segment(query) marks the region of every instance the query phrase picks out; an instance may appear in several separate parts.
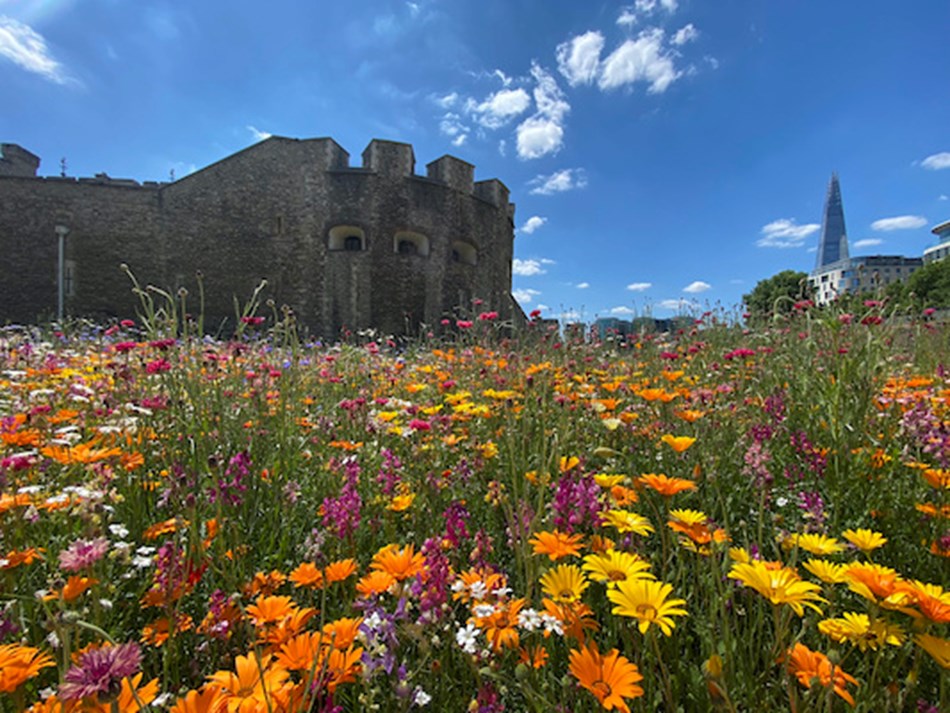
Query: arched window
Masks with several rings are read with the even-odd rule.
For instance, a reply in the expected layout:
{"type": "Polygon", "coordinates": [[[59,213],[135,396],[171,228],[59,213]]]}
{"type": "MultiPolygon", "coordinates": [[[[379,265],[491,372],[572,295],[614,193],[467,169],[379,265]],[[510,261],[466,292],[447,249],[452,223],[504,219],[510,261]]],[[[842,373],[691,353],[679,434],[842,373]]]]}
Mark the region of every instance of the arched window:
{"type": "Polygon", "coordinates": [[[339,251],[358,252],[365,249],[365,233],[361,228],[350,225],[338,225],[329,230],[328,249],[332,251],[339,251]]]}
{"type": "Polygon", "coordinates": [[[451,261],[469,265],[477,265],[477,252],[475,247],[469,243],[458,240],[454,240],[451,246],[451,261]]]}
{"type": "Polygon", "coordinates": [[[411,255],[428,256],[430,251],[430,246],[428,237],[422,234],[408,231],[399,231],[394,236],[394,252],[403,255],[411,255]]]}

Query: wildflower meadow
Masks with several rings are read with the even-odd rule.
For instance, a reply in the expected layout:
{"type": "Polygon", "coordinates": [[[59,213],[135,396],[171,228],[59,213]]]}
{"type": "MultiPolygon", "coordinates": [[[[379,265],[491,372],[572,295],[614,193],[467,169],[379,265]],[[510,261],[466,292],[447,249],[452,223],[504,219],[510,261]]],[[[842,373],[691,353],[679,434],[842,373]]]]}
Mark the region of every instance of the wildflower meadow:
{"type": "Polygon", "coordinates": [[[152,310],[113,325],[74,324],[67,329],[7,328],[0,333],[0,704],[2,710],[272,713],[307,711],[911,711],[950,711],[950,331],[938,315],[897,314],[870,300],[852,314],[803,304],[787,316],[752,326],[709,312],[678,332],[597,339],[561,335],[538,320],[513,333],[490,312],[450,322],[442,335],[403,342],[365,337],[327,346],[298,336],[290,314],[245,312],[234,337],[214,340],[171,310],[152,310]]]}

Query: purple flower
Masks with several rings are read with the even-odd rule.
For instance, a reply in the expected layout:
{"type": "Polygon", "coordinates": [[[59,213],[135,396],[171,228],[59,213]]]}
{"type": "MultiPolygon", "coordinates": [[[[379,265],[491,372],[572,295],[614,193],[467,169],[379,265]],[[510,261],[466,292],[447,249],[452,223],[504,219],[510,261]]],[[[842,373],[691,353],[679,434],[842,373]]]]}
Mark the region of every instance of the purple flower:
{"type": "Polygon", "coordinates": [[[361,521],[361,513],[362,499],[357,488],[359,480],[360,468],[356,459],[348,459],[344,462],[345,474],[345,482],[341,489],[339,497],[333,498],[325,498],[321,508],[323,525],[333,530],[337,537],[343,539],[357,530],[361,521]]]}
{"type": "Polygon", "coordinates": [[[67,549],[60,552],[59,557],[60,568],[68,572],[77,572],[91,566],[105,555],[109,548],[109,542],[107,538],[101,537],[93,540],[86,540],[80,539],[73,542],[67,549]]]}
{"type": "Polygon", "coordinates": [[[59,696],[64,700],[79,700],[90,696],[103,694],[111,698],[119,693],[122,679],[134,675],[139,669],[142,659],[142,653],[140,648],[134,641],[119,645],[105,647],[88,651],[81,655],[78,664],[71,667],[64,676],[64,681],[59,688],[59,696]]]}

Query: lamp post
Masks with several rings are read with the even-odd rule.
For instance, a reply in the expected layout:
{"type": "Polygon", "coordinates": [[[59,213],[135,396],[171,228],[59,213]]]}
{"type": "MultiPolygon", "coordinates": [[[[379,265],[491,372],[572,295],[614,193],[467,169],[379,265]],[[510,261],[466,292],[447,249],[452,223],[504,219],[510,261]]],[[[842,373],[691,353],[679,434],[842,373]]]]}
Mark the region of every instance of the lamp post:
{"type": "Polygon", "coordinates": [[[65,278],[65,240],[66,236],[70,231],[66,226],[60,225],[55,225],[55,231],[58,237],[58,282],[57,309],[57,320],[61,324],[64,316],[65,278]]]}

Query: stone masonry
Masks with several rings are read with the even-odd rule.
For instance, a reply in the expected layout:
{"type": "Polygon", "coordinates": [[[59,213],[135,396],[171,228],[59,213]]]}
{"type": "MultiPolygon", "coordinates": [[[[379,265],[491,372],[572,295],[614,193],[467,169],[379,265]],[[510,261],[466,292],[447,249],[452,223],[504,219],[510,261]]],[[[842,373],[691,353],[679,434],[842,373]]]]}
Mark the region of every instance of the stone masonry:
{"type": "Polygon", "coordinates": [[[374,328],[383,334],[416,334],[423,325],[436,330],[442,320],[469,316],[477,299],[482,301],[475,311],[498,311],[501,318],[521,322],[525,316],[510,294],[515,210],[505,185],[496,179],[474,182],[474,166],[449,155],[427,164],[427,175],[415,175],[413,149],[407,144],[374,139],[362,154],[362,167],[350,167],[348,153],[329,137],[303,140],[272,137],[172,183],[136,182],[99,174],[91,178],[36,177],[39,158],[15,144],[0,144],[0,322],[30,323],[55,316],[58,284],[57,226],[66,226],[66,313],[101,319],[133,317],[139,303],[119,265],[127,264],[142,285],[151,284],[173,292],[187,288],[189,311],[197,310],[197,272],[203,275],[206,329],[231,331],[236,319],[234,301],[245,302],[264,278],[268,281],[261,298],[291,307],[300,322],[316,335],[332,339],[347,330],[374,328]]]}

